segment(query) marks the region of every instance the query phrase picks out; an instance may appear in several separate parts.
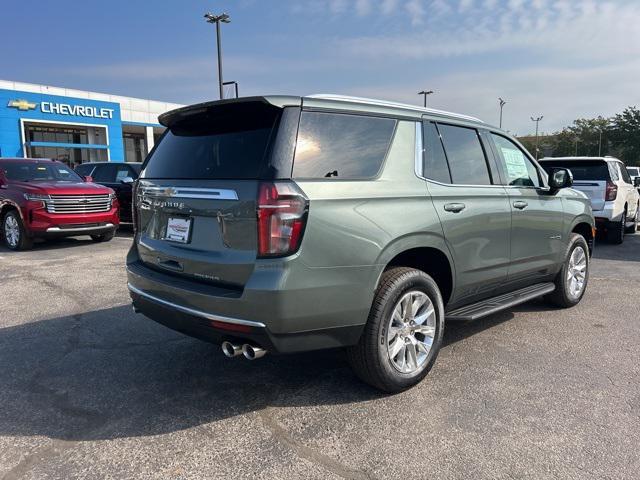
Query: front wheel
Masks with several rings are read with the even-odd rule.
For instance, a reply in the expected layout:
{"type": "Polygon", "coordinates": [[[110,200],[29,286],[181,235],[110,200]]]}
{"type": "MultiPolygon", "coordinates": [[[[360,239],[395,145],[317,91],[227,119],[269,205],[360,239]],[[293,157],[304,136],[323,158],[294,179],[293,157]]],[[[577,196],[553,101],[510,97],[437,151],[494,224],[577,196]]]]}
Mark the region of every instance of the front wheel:
{"type": "Polygon", "coordinates": [[[95,242],[106,242],[110,241],[114,238],[115,234],[115,229],[114,229],[110,231],[99,235],[91,235],[91,239],[95,242]]]}
{"type": "Polygon", "coordinates": [[[7,212],[2,220],[2,235],[7,247],[12,250],[26,250],[32,248],[33,244],[32,239],[28,237],[20,216],[17,211],[12,210],[12,211],[7,212]]]}
{"type": "Polygon", "coordinates": [[[571,236],[564,264],[557,276],[555,282],[556,289],[546,297],[549,302],[554,305],[563,308],[573,307],[579,303],[585,293],[589,276],[589,267],[590,265],[588,245],[584,237],[574,233],[571,236]]]}
{"type": "Polygon", "coordinates": [[[384,271],[377,289],[367,323],[358,344],[348,349],[348,359],[353,369],[360,379],[376,388],[389,393],[400,392],[417,384],[425,377],[434,364],[441,345],[444,327],[444,309],[442,297],[437,285],[431,277],[419,270],[403,267],[398,267],[384,271]]]}

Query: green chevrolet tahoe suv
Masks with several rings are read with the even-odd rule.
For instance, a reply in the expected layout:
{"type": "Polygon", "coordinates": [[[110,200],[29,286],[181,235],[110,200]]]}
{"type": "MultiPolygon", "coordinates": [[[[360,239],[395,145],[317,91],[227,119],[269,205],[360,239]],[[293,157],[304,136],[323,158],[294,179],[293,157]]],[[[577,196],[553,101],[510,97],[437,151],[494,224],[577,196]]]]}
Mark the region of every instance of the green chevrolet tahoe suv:
{"type": "Polygon", "coordinates": [[[227,357],[259,358],[267,352],[287,353],[345,346],[353,369],[364,381],[386,392],[399,392],[419,382],[429,372],[441,347],[445,322],[476,319],[540,296],[562,308],[579,303],[586,290],[595,230],[589,199],[571,187],[571,171],[559,167],[546,174],[515,139],[473,117],[381,101],[328,95],[307,97],[269,96],[209,102],[170,111],[159,118],[167,130],[146,160],[134,192],[135,239],[127,258],[128,285],[135,310],[175,330],[219,344],[227,357]]]}

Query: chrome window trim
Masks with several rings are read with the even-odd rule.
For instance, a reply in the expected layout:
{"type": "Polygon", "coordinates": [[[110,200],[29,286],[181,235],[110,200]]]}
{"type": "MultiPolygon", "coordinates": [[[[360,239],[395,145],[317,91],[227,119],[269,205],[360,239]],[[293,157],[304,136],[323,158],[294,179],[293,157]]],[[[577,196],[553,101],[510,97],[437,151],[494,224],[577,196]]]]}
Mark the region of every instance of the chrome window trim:
{"type": "Polygon", "coordinates": [[[130,291],[149,300],[174,309],[190,315],[196,316],[210,320],[239,325],[249,326],[259,328],[263,328],[267,327],[264,323],[228,317],[209,313],[183,306],[157,297],[141,290],[128,283],[127,286],[130,291]]]}
{"type": "Polygon", "coordinates": [[[504,189],[503,185],[496,184],[486,185],[466,184],[444,183],[424,177],[424,173],[422,170],[422,157],[424,150],[422,132],[422,121],[418,122],[415,122],[416,126],[415,154],[414,169],[417,177],[428,182],[447,187],[470,187],[495,188],[504,189]]]}
{"type": "Polygon", "coordinates": [[[162,186],[147,186],[141,185],[139,192],[141,195],[191,199],[203,199],[226,200],[238,200],[238,195],[235,190],[227,189],[216,189],[208,188],[186,187],[162,186]]]}

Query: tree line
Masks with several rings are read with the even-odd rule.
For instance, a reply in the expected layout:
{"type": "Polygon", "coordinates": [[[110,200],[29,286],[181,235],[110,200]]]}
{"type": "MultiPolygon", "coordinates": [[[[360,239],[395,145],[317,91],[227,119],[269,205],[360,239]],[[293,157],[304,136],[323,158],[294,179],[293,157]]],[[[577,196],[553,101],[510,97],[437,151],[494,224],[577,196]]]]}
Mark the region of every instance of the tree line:
{"type": "MultiPolygon", "coordinates": [[[[608,118],[602,117],[577,119],[572,124],[553,134],[538,136],[539,157],[550,156],[614,156],[624,161],[626,165],[640,165],[640,109],[634,106],[626,108],[623,112],[608,118]]],[[[535,136],[527,136],[518,138],[526,148],[535,155],[535,136]]]]}

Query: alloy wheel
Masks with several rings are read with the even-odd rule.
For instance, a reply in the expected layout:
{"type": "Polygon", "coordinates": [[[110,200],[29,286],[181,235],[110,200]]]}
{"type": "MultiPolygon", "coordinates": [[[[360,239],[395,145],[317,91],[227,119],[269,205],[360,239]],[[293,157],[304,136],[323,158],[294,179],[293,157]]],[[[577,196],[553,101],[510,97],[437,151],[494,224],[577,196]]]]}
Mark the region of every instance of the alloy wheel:
{"type": "Polygon", "coordinates": [[[404,294],[395,305],[388,323],[387,338],[387,351],[393,367],[400,372],[407,374],[414,373],[425,367],[436,333],[436,314],[434,306],[430,298],[423,291],[413,290],[404,294]]]}
{"type": "Polygon", "coordinates": [[[8,215],[5,217],[4,228],[4,233],[6,241],[10,247],[15,248],[19,244],[20,238],[20,227],[17,220],[14,215],[8,215]]]}
{"type": "Polygon", "coordinates": [[[587,256],[585,251],[582,246],[577,246],[573,251],[569,260],[569,263],[567,271],[567,281],[570,295],[574,298],[578,298],[584,289],[586,280],[587,270],[587,256]]]}

